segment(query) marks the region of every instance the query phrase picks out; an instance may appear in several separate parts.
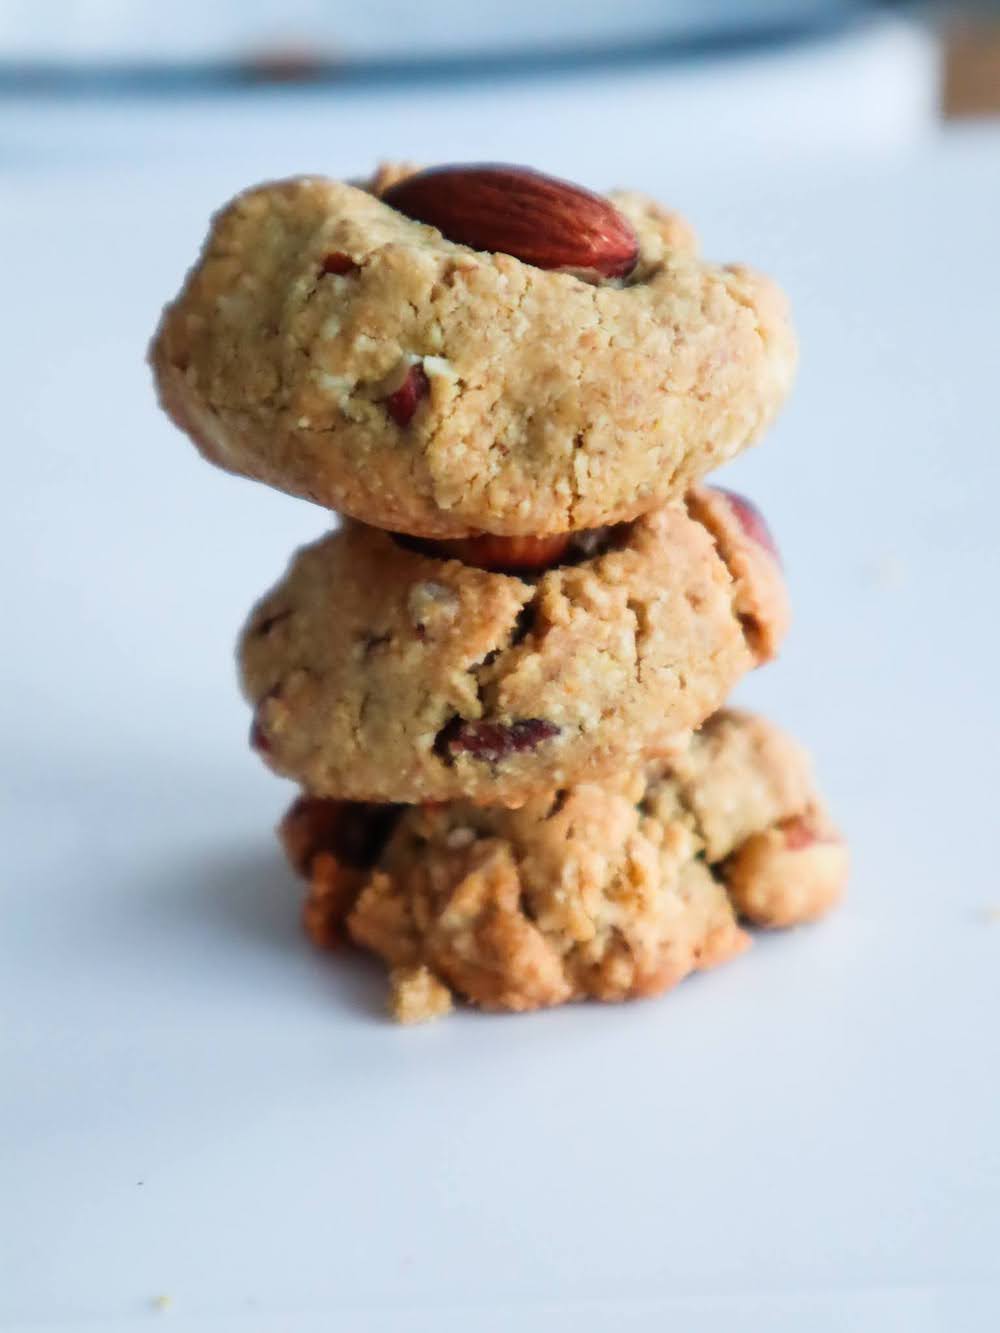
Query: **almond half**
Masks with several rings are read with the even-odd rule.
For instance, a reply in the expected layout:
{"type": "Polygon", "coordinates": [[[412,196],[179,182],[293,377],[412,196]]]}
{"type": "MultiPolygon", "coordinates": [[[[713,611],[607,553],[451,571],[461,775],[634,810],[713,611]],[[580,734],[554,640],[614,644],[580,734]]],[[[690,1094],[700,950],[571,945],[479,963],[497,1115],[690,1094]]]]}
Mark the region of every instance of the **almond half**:
{"type": "Polygon", "coordinates": [[[574,184],[522,167],[483,164],[443,166],[409,175],[386,189],[382,201],[413,219],[434,226],[449,240],[483,251],[505,253],[541,269],[562,269],[603,278],[623,278],[635,267],[639,250],[638,239],[629,221],[607,200],[574,184]]]}

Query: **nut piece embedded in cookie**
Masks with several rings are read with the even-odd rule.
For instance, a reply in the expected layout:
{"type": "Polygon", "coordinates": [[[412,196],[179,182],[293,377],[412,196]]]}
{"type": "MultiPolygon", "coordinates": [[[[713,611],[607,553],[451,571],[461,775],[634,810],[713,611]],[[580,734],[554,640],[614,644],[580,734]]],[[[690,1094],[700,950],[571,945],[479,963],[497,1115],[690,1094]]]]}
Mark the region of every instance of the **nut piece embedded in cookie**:
{"type": "Polygon", "coordinates": [[[320,267],[323,274],[333,274],[341,276],[357,270],[357,264],[350,256],[341,251],[333,251],[323,257],[320,267]]]}
{"type": "Polygon", "coordinates": [[[844,842],[820,809],[809,809],[755,835],[742,844],[722,870],[727,888],[739,913],[755,925],[766,927],[784,927],[814,919],[829,910],[839,900],[847,875],[849,856],[844,842]]]}
{"type": "Polygon", "coordinates": [[[639,251],[638,237],[628,220],[607,200],[580,187],[526,168],[500,165],[457,165],[434,168],[409,175],[382,192],[383,201],[411,218],[432,225],[448,239],[482,251],[503,252],[541,269],[561,269],[607,279],[626,277],[636,265],[639,251]]]}
{"type": "Polygon", "coordinates": [[[766,550],[780,563],[781,556],[770,528],[760,510],[745,497],[729,489],[715,486],[710,489],[725,499],[747,537],[766,550]]]}
{"type": "Polygon", "coordinates": [[[468,721],[456,716],[445,725],[435,738],[435,749],[449,760],[464,752],[477,759],[495,763],[511,755],[533,750],[546,741],[559,735],[560,727],[539,718],[517,719],[508,723],[481,721],[468,721]]]}
{"type": "Polygon", "coordinates": [[[163,407],[211,462],[388,530],[428,538],[461,538],[480,533],[537,538],[626,521],[672,499],[762,434],[792,384],[797,352],[785,299],[769,280],[743,267],[713,265],[698,256],[690,229],[674,215],[634,192],[601,197],[523,169],[499,181],[494,168],[422,173],[388,168],[369,189],[314,177],[270,183],[244,193],[220,212],[179,296],[165,311],[149,354],[163,407]],[[600,277],[597,285],[560,270],[565,266],[600,277]]]}
{"type": "Polygon", "coordinates": [[[542,571],[558,563],[571,547],[575,534],[566,533],[543,537],[528,536],[504,537],[484,533],[448,541],[442,540],[429,544],[431,550],[443,558],[453,558],[482,569],[513,573],[542,571]]]}
{"type": "Polygon", "coordinates": [[[698,521],[703,504],[696,492],[684,506],[668,506],[612,531],[571,539],[584,558],[518,577],[426,554],[426,546],[351,522],[295,556],[287,576],[251,615],[239,651],[244,690],[255,709],[258,750],[269,765],[317,795],[354,800],[413,802],[464,798],[515,806],[532,794],[639,764],[650,751],[660,752],[719,707],[740,678],[775,650],[785,624],[781,569],[766,552],[753,559],[740,554],[749,541],[724,505],[721,524],[698,521]]]}
{"type": "Polygon", "coordinates": [[[405,427],[409,425],[419,405],[426,397],[429,391],[429,382],[422,364],[418,363],[410,367],[399,387],[389,394],[385,401],[388,412],[398,426],[405,427]]]}
{"type": "MultiPolygon", "coordinates": [[[[392,1010],[403,1022],[432,1017],[447,1005],[449,990],[484,1008],[523,1011],[587,996],[609,1001],[661,993],[689,974],[736,957],[749,943],[737,917],[769,925],[811,920],[832,905],[846,877],[846,858],[819,861],[816,849],[841,845],[820,808],[807,759],[795,743],[761,718],[725,710],[666,758],[626,774],[533,797],[516,811],[458,801],[404,810],[347,912],[347,931],[354,942],[380,955],[392,970],[392,1010]]],[[[314,868],[307,899],[322,908],[326,886],[314,868]]]]}
{"type": "Polygon", "coordinates": [[[780,570],[781,561],[776,543],[761,512],[746,498],[718,487],[702,486],[693,489],[688,498],[689,512],[713,534],[718,552],[731,572],[736,590],[736,607],[750,644],[761,665],[775,656],[788,628],[790,612],[786,586],[780,577],[768,577],[768,571],[780,570]]]}

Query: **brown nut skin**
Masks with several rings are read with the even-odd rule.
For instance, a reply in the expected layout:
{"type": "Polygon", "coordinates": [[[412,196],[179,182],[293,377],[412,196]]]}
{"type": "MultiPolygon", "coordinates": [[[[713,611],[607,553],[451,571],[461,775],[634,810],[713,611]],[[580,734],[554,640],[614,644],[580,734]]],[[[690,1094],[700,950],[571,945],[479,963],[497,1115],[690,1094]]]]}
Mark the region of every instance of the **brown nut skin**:
{"type": "Polygon", "coordinates": [[[422,365],[418,363],[410,367],[402,383],[385,401],[388,412],[397,425],[404,428],[409,425],[420,404],[429,394],[429,381],[422,365]]]}
{"type": "Polygon", "coordinates": [[[343,276],[356,270],[358,266],[349,255],[341,251],[334,251],[327,254],[322,261],[321,268],[321,273],[343,276]]]}
{"type": "Polygon", "coordinates": [[[571,545],[572,537],[569,533],[546,536],[503,537],[485,533],[461,539],[436,541],[428,543],[429,548],[442,557],[459,559],[463,563],[494,572],[536,572],[549,568],[558,563],[571,545]]]}
{"type": "Polygon", "coordinates": [[[719,487],[703,486],[693,489],[687,498],[692,514],[712,532],[718,551],[727,564],[739,589],[737,608],[748,639],[756,654],[759,666],[774,659],[787,631],[790,620],[790,608],[783,580],[773,578],[781,568],[781,561],[769,529],[760,511],[748,499],[719,487]],[[761,598],[761,589],[766,589],[766,596],[761,598]]]}
{"type": "Polygon", "coordinates": [[[630,223],[608,200],[570,183],[524,167],[493,164],[439,166],[407,176],[381,192],[383,201],[412,219],[436,227],[447,239],[483,251],[508,254],[540,269],[562,269],[607,279],[625,278],[637,264],[639,241],[630,223]]]}
{"type": "Polygon", "coordinates": [[[725,497],[746,535],[765,549],[781,564],[781,556],[772,532],[761,511],[746,497],[729,489],[717,486],[712,488],[718,494],[725,497]]]}

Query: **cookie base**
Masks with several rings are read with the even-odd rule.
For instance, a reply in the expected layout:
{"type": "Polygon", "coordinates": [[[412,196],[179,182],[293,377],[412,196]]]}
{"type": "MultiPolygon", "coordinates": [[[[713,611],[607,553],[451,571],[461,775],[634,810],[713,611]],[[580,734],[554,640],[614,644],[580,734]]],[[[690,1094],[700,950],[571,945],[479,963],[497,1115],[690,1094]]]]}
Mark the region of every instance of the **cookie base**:
{"type": "Polygon", "coordinates": [[[688,975],[741,955],[751,942],[745,927],[787,927],[815,920],[837,903],[847,878],[848,852],[817,795],[808,760],[799,747],[763,719],[728,710],[717,714],[678,752],[650,763],[644,771],[546,794],[515,810],[460,802],[388,808],[301,797],[285,816],[280,833],[292,863],[309,880],[303,919],[311,939],[325,949],[349,941],[379,955],[390,966],[390,1011],[402,1023],[419,1022],[450,1010],[453,994],[483,1009],[522,1012],[584,998],[612,1001],[661,994],[688,975]]]}

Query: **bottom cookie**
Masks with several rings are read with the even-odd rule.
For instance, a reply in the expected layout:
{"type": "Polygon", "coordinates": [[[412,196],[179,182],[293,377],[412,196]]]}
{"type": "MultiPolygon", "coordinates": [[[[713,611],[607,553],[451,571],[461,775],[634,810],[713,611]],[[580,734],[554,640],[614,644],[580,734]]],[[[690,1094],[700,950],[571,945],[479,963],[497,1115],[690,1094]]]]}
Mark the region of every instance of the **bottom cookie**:
{"type": "Polygon", "coordinates": [[[689,974],[740,954],[750,941],[741,923],[780,928],[816,919],[837,902],[847,877],[848,852],[821,805],[805,752],[773,725],[748,713],[720,711],[676,751],[638,773],[551,793],[514,810],[459,802],[411,807],[366,805],[301,796],[289,810],[279,830],[289,858],[309,882],[303,920],[313,941],[328,948],[345,937],[381,956],[391,969],[391,1011],[402,1022],[421,1021],[449,1010],[453,994],[489,1010],[525,1011],[586,997],[610,1001],[661,993],[689,974]]]}

